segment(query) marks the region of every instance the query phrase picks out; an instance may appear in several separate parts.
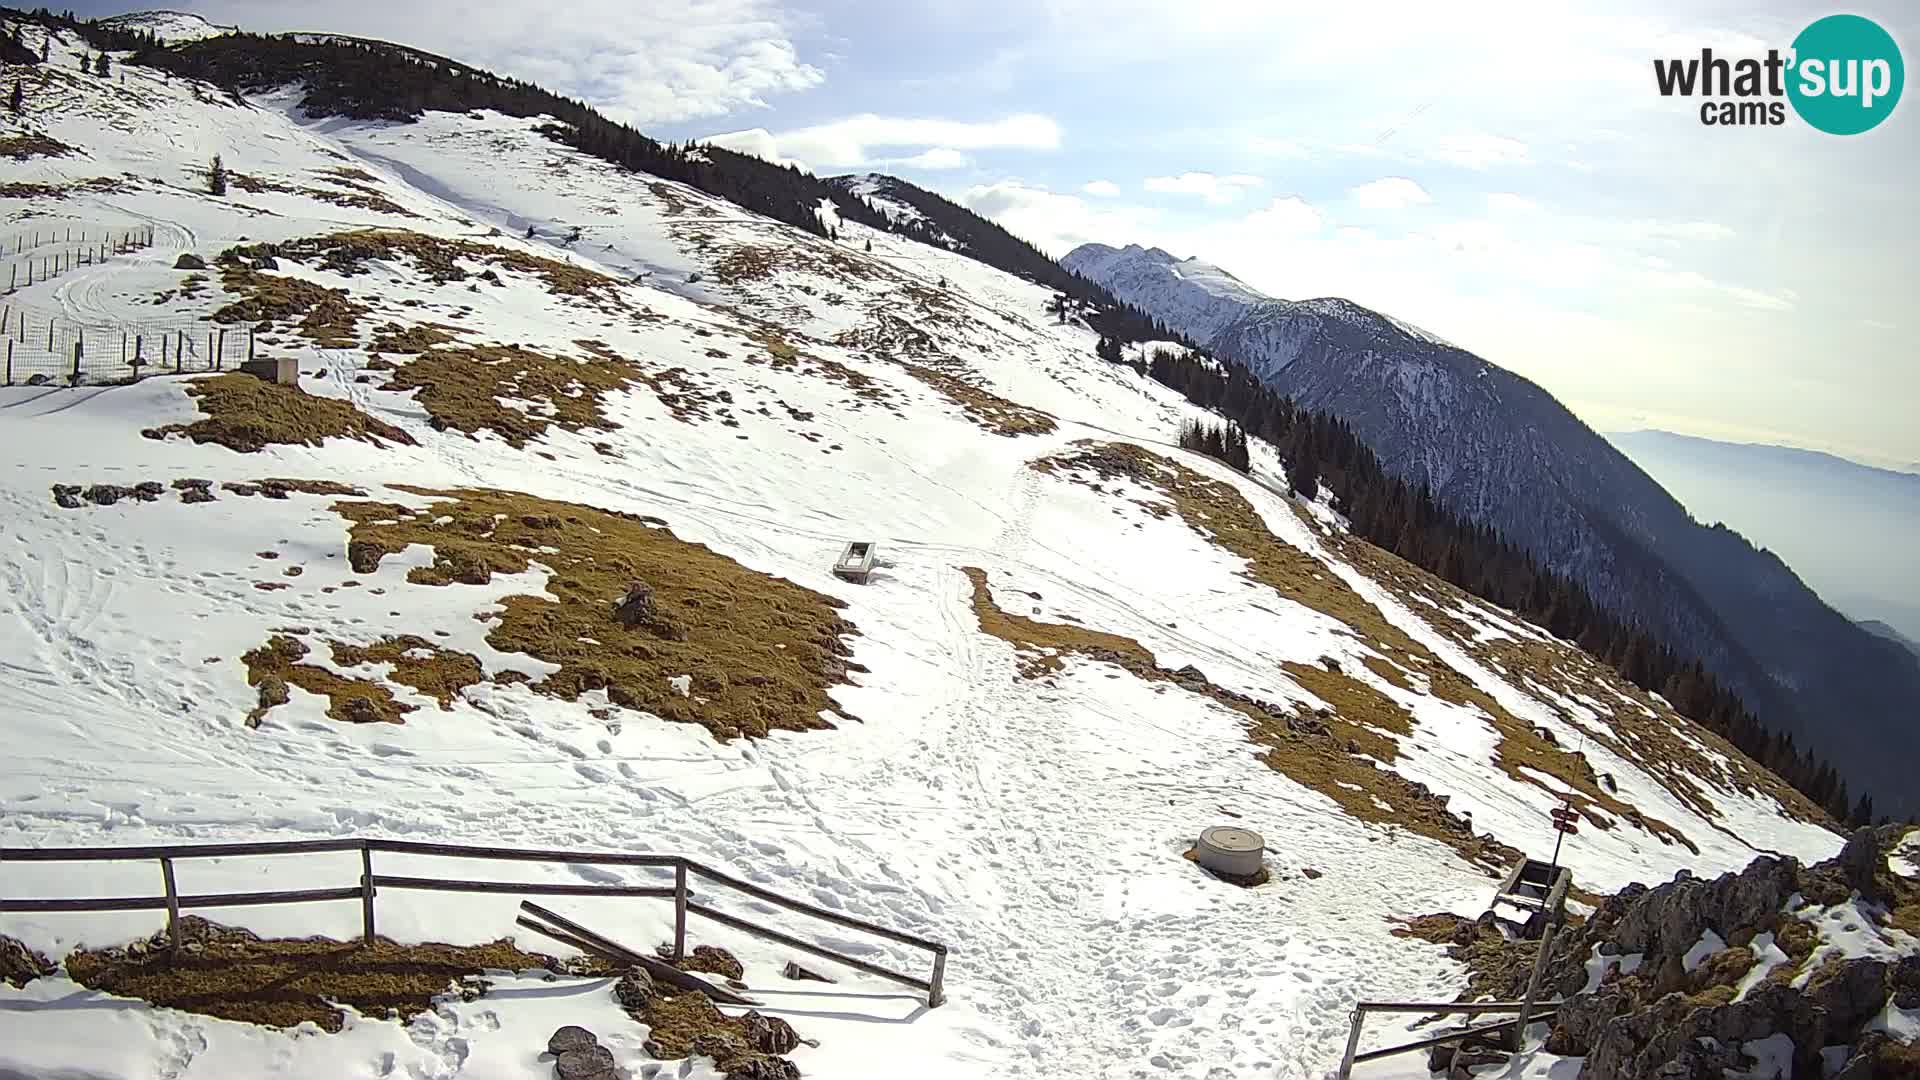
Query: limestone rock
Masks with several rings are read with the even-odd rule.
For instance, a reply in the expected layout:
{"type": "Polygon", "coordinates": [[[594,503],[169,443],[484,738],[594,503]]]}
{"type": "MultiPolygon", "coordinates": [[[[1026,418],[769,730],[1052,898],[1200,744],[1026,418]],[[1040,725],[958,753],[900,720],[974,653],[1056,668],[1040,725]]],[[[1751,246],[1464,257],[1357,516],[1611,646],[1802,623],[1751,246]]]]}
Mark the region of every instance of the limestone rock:
{"type": "Polygon", "coordinates": [[[587,1049],[598,1046],[597,1036],[587,1029],[576,1025],[568,1025],[558,1028],[550,1037],[547,1050],[557,1056],[570,1050],[587,1049]]]}

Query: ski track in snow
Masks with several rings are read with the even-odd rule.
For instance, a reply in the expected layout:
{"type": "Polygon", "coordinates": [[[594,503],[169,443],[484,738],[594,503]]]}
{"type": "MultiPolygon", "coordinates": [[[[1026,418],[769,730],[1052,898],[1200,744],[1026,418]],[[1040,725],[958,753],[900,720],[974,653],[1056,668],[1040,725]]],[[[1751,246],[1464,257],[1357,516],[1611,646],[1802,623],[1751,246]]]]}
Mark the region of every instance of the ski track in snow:
{"type": "MultiPolygon", "coordinates": [[[[1308,551],[1521,716],[1571,732],[1544,702],[1481,668],[1326,550],[1274,490],[1167,446],[1194,407],[1162,388],[1092,359],[1093,333],[1045,317],[1046,291],[957,256],[843,223],[842,251],[872,276],[844,281],[805,267],[734,287],[723,298],[875,381],[897,408],[867,407],[830,380],[753,363],[742,325],[684,279],[705,268],[686,231],[816,253],[825,246],[687,189],[615,172],[532,134],[536,120],[431,113],[415,126],[305,120],[294,94],[262,95],[248,108],[200,102],[182,86],[135,68],[132,81],[159,103],[122,128],[83,111],[126,91],[77,82],[71,110],[38,119],[90,158],[33,160],[15,170],[38,182],[199,167],[205,146],[222,146],[229,169],[305,184],[341,164],[366,170],[409,220],[271,192],[216,200],[170,185],[31,206],[48,220],[154,227],[154,246],[25,290],[20,301],[86,323],[152,319],[176,254],[375,225],[471,238],[627,275],[654,270],[670,288],[626,292],[658,320],[623,320],[564,303],[524,274],[473,292],[381,268],[354,279],[289,262],[281,273],[392,302],[366,321],[460,319],[481,338],[556,348],[594,334],[652,365],[677,365],[733,392],[740,429],[675,420],[645,388],[608,400],[616,432],[552,432],[523,449],[433,429],[414,400],[359,381],[365,354],[280,337],[306,387],[409,430],[419,447],[275,447],[253,456],[138,433],[198,415],[175,379],[75,391],[0,389],[0,575],[0,713],[11,753],[0,761],[0,846],[380,835],[514,846],[681,853],[823,907],[951,944],[947,1006],[929,1011],[902,988],[846,972],[828,989],[781,980],[786,951],[696,920],[692,936],[738,952],[757,995],[822,1045],[793,1055],[808,1076],[1061,1077],[1322,1077],[1338,1058],[1353,1000],[1454,994],[1460,970],[1440,949],[1391,937],[1391,916],[1482,908],[1494,885],[1437,842],[1346,818],[1333,801],[1261,764],[1238,712],[1082,659],[1041,680],[1019,679],[1012,649],[980,631],[963,565],[982,567],[1005,610],[1137,638],[1167,667],[1197,663],[1215,683],[1275,701],[1310,702],[1279,663],[1368,655],[1337,623],[1242,577],[1243,562],[1181,525],[1026,467],[1082,438],[1134,440],[1238,486],[1281,538],[1308,551]],[[496,486],[664,518],[676,535],[848,602],[861,674],[834,696],[861,723],[718,745],[703,730],[624,711],[612,723],[523,687],[480,683],[450,708],[396,686],[416,711],[401,726],[342,726],[303,691],[250,732],[242,655],[282,627],[312,628],[313,663],[330,663],[323,642],[413,633],[538,678],[539,662],[494,651],[473,615],[507,595],[544,589],[545,568],[477,587],[409,586],[419,548],[352,575],[332,499],[304,496],[56,509],[48,485],[165,479],[351,478],[373,497],[422,504],[381,485],[496,486]],[[937,329],[942,355],[998,394],[1059,418],[1051,436],[988,434],[899,367],[830,343],[907,286],[944,279],[957,303],[937,329]],[[1248,891],[1207,879],[1180,854],[1222,812],[1265,834],[1275,881],[1248,891]],[[883,564],[867,586],[838,582],[824,567],[852,536],[877,538],[883,564]],[[580,245],[521,237],[530,222],[546,235],[580,224],[580,245]]],[[[557,1023],[588,1023],[637,1071],[643,1031],[614,1008],[604,983],[505,978],[480,1002],[447,1001],[407,1026],[354,1017],[338,1036],[289,1035],[103,997],[56,978],[0,993],[0,1075],[529,1077],[549,1074],[534,1052],[557,1023]]],[[[1829,854],[1837,838],[1774,818],[1772,806],[1716,793],[1736,830],[1702,823],[1626,760],[1607,761],[1627,790],[1704,843],[1690,861],[1625,826],[1569,849],[1568,863],[1602,888],[1675,864],[1715,871],[1745,864],[1745,835],[1808,858],[1829,854]]],[[[1510,843],[1538,843],[1545,794],[1514,785],[1485,760],[1478,725],[1427,700],[1406,766],[1510,843]]],[[[380,930],[403,940],[483,941],[514,932],[511,898],[382,895],[380,930]]],[[[358,879],[357,857],[183,862],[182,890],[319,887],[358,879]]],[[[52,954],[153,932],[160,914],[8,916],[0,928],[52,954]]],[[[147,864],[10,865],[9,895],[150,894],[147,864]]],[[[924,975],[927,956],[713,890],[702,898],[865,958],[924,975]]],[[[382,857],[382,871],[601,883],[650,881],[645,871],[382,857]]],[[[641,949],[671,936],[668,905],[569,898],[560,908],[641,949]]],[[[354,904],[215,913],[269,934],[358,933],[354,904]]],[[[715,1076],[701,1063],[665,1063],[661,1076],[715,1076]]],[[[226,302],[213,285],[195,315],[226,302]]]]}

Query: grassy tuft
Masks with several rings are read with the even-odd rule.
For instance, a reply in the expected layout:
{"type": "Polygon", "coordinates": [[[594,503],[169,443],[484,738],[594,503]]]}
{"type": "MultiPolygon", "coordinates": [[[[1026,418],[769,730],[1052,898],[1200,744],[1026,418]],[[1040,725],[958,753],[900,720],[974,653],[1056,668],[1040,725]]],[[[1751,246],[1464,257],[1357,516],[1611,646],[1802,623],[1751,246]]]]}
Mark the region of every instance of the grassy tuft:
{"type": "Polygon", "coordinates": [[[640,374],[636,364],[604,357],[583,360],[551,355],[516,345],[489,345],[458,348],[429,349],[396,369],[388,379],[387,390],[417,390],[416,400],[429,414],[435,427],[470,434],[489,429],[518,449],[556,425],[568,431],[613,429],[619,426],[605,417],[602,404],[607,395],[628,388],[640,374]],[[504,405],[503,398],[528,404],[525,410],[504,405]]]}
{"type": "Polygon", "coordinates": [[[264,939],[244,930],[216,925],[194,915],[180,920],[187,944],[177,956],[171,955],[162,936],[130,947],[75,951],[65,960],[69,977],[90,989],[146,1001],[156,1006],[279,1028],[311,1023],[331,1034],[345,1026],[342,1005],[374,1019],[394,1017],[404,1022],[432,1007],[434,999],[453,991],[478,992],[481,988],[469,982],[490,971],[553,970],[551,957],[524,952],[505,939],[479,946],[401,945],[380,937],[372,944],[344,943],[324,938],[264,939]]]}
{"type": "Polygon", "coordinates": [[[215,443],[243,453],[259,451],[270,445],[321,446],[327,438],[348,438],[382,445],[389,443],[411,445],[415,442],[405,431],[366,415],[345,401],[306,394],[297,388],[271,383],[246,374],[229,373],[191,380],[185,385],[206,419],[143,431],[145,436],[159,440],[178,433],[200,444],[215,443]]]}
{"type": "Polygon", "coordinates": [[[328,717],[340,721],[354,723],[402,723],[404,714],[415,708],[396,701],[388,688],[376,682],[345,677],[320,666],[299,663],[310,651],[299,639],[278,633],[265,644],[242,655],[248,673],[247,682],[258,689],[259,702],[248,718],[249,726],[256,726],[269,710],[290,700],[288,685],[329,698],[328,717]]]}
{"type": "Polygon", "coordinates": [[[70,156],[77,152],[74,148],[42,133],[23,133],[0,138],[0,157],[21,161],[34,157],[49,157],[70,156]]]}
{"type": "Polygon", "coordinates": [[[671,721],[701,724],[720,739],[831,727],[823,715],[839,711],[827,692],[858,668],[846,661],[853,626],[837,614],[842,602],[740,564],[637,517],[510,492],[473,489],[438,491],[404,488],[439,500],[423,511],[382,503],[342,502],[334,509],[352,522],[348,557],[355,571],[371,572],[383,557],[419,543],[434,549],[435,562],[410,571],[409,580],[420,585],[485,584],[494,574],[527,572],[536,562],[552,571],[545,595],[509,595],[486,640],[501,652],[526,654],[558,666],[558,671],[529,685],[536,691],[572,701],[588,691],[604,690],[615,705],[647,711],[671,721]],[[614,608],[636,581],[651,587],[655,613],[637,626],[623,625],[614,608]],[[668,680],[690,676],[689,694],[681,696],[668,680]]]}
{"type": "Polygon", "coordinates": [[[217,310],[212,317],[214,322],[252,324],[300,319],[299,332],[317,345],[332,348],[358,347],[357,321],[369,311],[367,307],[351,299],[345,290],[334,290],[297,278],[262,272],[237,263],[228,263],[222,266],[222,283],[226,290],[241,297],[217,310]]]}
{"type": "Polygon", "coordinates": [[[335,662],[345,668],[367,664],[393,664],[390,679],[436,699],[445,710],[462,690],[485,681],[486,677],[478,660],[470,654],[443,649],[420,637],[405,635],[385,638],[364,647],[329,641],[329,647],[335,662]]]}
{"type": "Polygon", "coordinates": [[[44,956],[13,937],[0,936],[0,981],[17,988],[23,988],[34,979],[53,974],[59,969],[44,956]]]}

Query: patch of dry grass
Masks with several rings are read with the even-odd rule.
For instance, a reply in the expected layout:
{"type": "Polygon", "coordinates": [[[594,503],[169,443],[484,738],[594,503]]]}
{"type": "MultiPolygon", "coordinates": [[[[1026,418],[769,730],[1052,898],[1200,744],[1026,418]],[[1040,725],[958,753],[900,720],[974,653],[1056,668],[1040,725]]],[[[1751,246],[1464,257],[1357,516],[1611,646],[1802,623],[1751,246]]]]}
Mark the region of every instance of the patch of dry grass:
{"type": "Polygon", "coordinates": [[[339,642],[328,642],[335,662],[344,667],[355,667],[364,664],[391,664],[389,679],[434,698],[447,710],[462,689],[485,681],[486,677],[478,659],[470,654],[444,649],[418,636],[403,635],[383,638],[369,645],[352,645],[339,642]]]}
{"type": "Polygon", "coordinates": [[[994,433],[1009,436],[1050,434],[1058,428],[1054,418],[1043,412],[1001,397],[983,388],[929,366],[901,361],[903,369],[956,405],[979,426],[994,433]]]}
{"type": "Polygon", "coordinates": [[[431,1008],[435,998],[456,991],[478,995],[485,985],[473,981],[489,971],[520,972],[555,968],[551,957],[524,952],[505,939],[478,946],[400,945],[381,937],[370,945],[319,938],[264,939],[244,930],[222,926],[188,915],[180,921],[187,946],[176,956],[170,954],[163,935],[132,947],[75,951],[65,960],[69,977],[90,989],[146,1001],[156,1006],[283,1029],[310,1022],[329,1033],[341,1031],[345,1021],[343,1006],[374,1019],[394,1017],[403,1022],[431,1008]]]}
{"type": "Polygon", "coordinates": [[[516,345],[488,345],[429,349],[392,371],[385,389],[417,392],[416,401],[427,411],[435,428],[473,434],[489,429],[518,449],[556,425],[568,431],[611,430],[620,426],[605,417],[602,402],[611,393],[630,388],[642,373],[636,364],[603,355],[584,360],[552,355],[516,345]],[[526,403],[526,409],[507,406],[502,398],[526,403]]]}
{"type": "MultiPolygon", "coordinates": [[[[1569,698],[1581,695],[1606,702],[1614,693],[1632,702],[1610,707],[1603,730],[1589,731],[1590,738],[1654,776],[1670,793],[1704,817],[1720,816],[1700,781],[1704,779],[1736,792],[1771,797],[1795,820],[1832,827],[1829,814],[1719,736],[1624,679],[1610,667],[1572,645],[1526,638],[1481,640],[1472,625],[1452,608],[1485,609],[1487,603],[1382,549],[1347,535],[1327,539],[1344,560],[1403,597],[1425,596],[1439,603],[1439,608],[1411,599],[1406,607],[1482,663],[1492,666],[1511,682],[1529,680],[1569,698]]],[[[1500,611],[1503,620],[1525,622],[1516,615],[1500,611]]]]}
{"type": "Polygon", "coordinates": [[[35,132],[23,132],[18,134],[0,137],[0,157],[21,161],[36,157],[51,157],[70,156],[77,152],[74,148],[43,133],[35,132]]]}
{"type": "Polygon", "coordinates": [[[368,263],[379,262],[397,266],[410,263],[417,272],[440,284],[463,282],[476,274],[466,264],[524,273],[542,279],[552,294],[583,298],[626,312],[630,307],[623,294],[625,284],[612,277],[565,262],[502,247],[396,229],[366,229],[232,249],[222,258],[256,259],[265,255],[302,262],[318,261],[322,267],[348,277],[366,273],[368,263]]]}
{"type": "Polygon", "coordinates": [[[87,180],[55,185],[35,183],[15,182],[0,183],[0,199],[64,198],[75,193],[108,194],[125,193],[129,188],[127,182],[121,178],[105,177],[95,177],[87,180]]]}
{"type": "Polygon", "coordinates": [[[271,709],[290,701],[289,685],[329,699],[328,717],[351,723],[399,723],[415,707],[396,701],[388,687],[372,681],[345,677],[320,666],[298,663],[309,653],[307,646],[292,636],[277,633],[265,645],[243,654],[248,683],[258,689],[258,703],[248,716],[248,726],[257,726],[271,709]]]}
{"type": "Polygon", "coordinates": [[[1169,682],[1235,710],[1247,718],[1249,739],[1268,749],[1261,759],[1271,768],[1337,802],[1349,816],[1372,823],[1403,828],[1452,846],[1463,858],[1490,871],[1505,868],[1520,854],[1514,849],[1475,837],[1464,820],[1450,813],[1430,791],[1346,748],[1366,732],[1330,718],[1324,722],[1294,717],[1281,708],[1226,690],[1190,671],[1171,672],[1157,664],[1149,650],[1133,639],[1069,624],[1040,622],[1002,610],[993,598],[986,573],[977,567],[962,567],[972,586],[974,610],[983,632],[1012,644],[1019,654],[1019,673],[1033,679],[1062,670],[1065,657],[1074,656],[1114,664],[1144,680],[1169,682]]]}
{"type": "Polygon", "coordinates": [[[297,278],[264,272],[238,262],[224,261],[221,270],[223,288],[241,298],[218,309],[212,316],[214,322],[230,324],[254,324],[299,319],[299,333],[320,346],[334,348],[352,348],[358,345],[357,323],[370,309],[351,298],[346,290],[331,289],[297,278]]]}
{"type": "Polygon", "coordinates": [[[343,502],[334,508],[352,524],[348,557],[355,572],[372,572],[382,557],[418,543],[433,548],[435,563],[409,571],[409,580],[421,585],[485,584],[496,574],[526,572],[535,560],[552,571],[547,595],[509,595],[486,640],[500,652],[523,653],[559,667],[531,689],[568,700],[602,689],[617,706],[648,711],[671,721],[701,724],[720,739],[831,727],[822,714],[846,715],[827,694],[858,667],[847,660],[853,626],[838,615],[842,602],[770,575],[759,573],[638,517],[511,492],[471,489],[444,491],[405,489],[438,500],[424,511],[383,503],[343,502]],[[615,617],[615,608],[635,582],[651,587],[652,613],[632,626],[615,617]],[[669,681],[683,674],[691,679],[688,695],[679,695],[669,681]]]}
{"type": "Polygon", "coordinates": [[[298,196],[335,205],[408,218],[418,218],[419,215],[405,209],[374,188],[355,182],[344,174],[353,173],[370,180],[375,178],[359,170],[340,170],[334,173],[321,175],[324,180],[352,189],[346,192],[282,183],[270,179],[231,171],[227,172],[229,183],[243,191],[254,194],[273,193],[298,196]]]}
{"type": "MultiPolygon", "coordinates": [[[[1158,491],[1190,529],[1249,562],[1245,574],[1288,598],[1339,620],[1368,648],[1411,660],[1411,667],[1426,679],[1430,694],[1448,702],[1476,707],[1500,735],[1495,762],[1511,777],[1568,800],[1595,828],[1611,828],[1614,816],[1629,819],[1665,842],[1676,842],[1697,852],[1695,845],[1675,827],[1644,814],[1603,789],[1586,759],[1551,743],[1386,618],[1378,607],[1357,593],[1320,560],[1274,536],[1249,501],[1230,484],[1205,477],[1179,463],[1130,443],[1081,443],[1073,449],[1033,463],[1038,472],[1065,475],[1088,470],[1106,480],[1124,479],[1158,491]],[[1571,794],[1526,772],[1542,773],[1573,789],[1571,794]]],[[[1378,730],[1408,732],[1406,713],[1377,691],[1371,694],[1347,693],[1348,706],[1362,711],[1345,715],[1378,730]]],[[[1396,685],[1408,685],[1405,675],[1370,662],[1369,668],[1396,685]]]]}
{"type": "Polygon", "coordinates": [[[206,419],[145,430],[142,435],[159,440],[178,433],[200,444],[215,443],[240,452],[257,452],[270,445],[321,446],[327,438],[347,438],[383,445],[391,443],[411,446],[415,441],[404,431],[359,411],[346,401],[306,394],[298,388],[272,383],[245,374],[229,373],[191,380],[185,387],[206,419]]]}

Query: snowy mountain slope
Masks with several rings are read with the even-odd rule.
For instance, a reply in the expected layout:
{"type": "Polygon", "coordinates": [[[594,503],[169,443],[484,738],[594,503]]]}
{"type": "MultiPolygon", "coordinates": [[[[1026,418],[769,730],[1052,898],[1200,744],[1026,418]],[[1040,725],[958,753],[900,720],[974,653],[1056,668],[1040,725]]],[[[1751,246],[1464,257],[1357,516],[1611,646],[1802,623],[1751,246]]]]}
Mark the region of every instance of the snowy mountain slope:
{"type": "MultiPolygon", "coordinates": [[[[1739,754],[1548,636],[1341,535],[1330,514],[1168,444],[1194,409],[1165,389],[1092,357],[1093,333],[1047,316],[1048,291],[960,256],[846,222],[835,245],[681,186],[611,169],[498,114],[432,113],[412,126],[304,118],[278,93],[245,104],[128,64],[124,87],[78,76],[76,42],[62,42],[20,121],[78,151],[19,163],[14,175],[58,193],[8,201],[12,226],[153,223],[157,246],[23,290],[13,304],[106,320],[150,317],[184,249],[217,264],[206,294],[166,300],[169,315],[209,315],[235,301],[272,316],[262,349],[297,359],[312,402],[348,406],[405,437],[273,444],[255,453],[144,432],[208,419],[215,379],[152,379],[125,387],[1,390],[0,715],[14,752],[0,762],[0,846],[360,835],[678,852],[846,913],[953,944],[946,1006],[928,1012],[894,988],[841,970],[822,992],[783,989],[784,950],[703,923],[694,936],[735,950],[768,1008],[820,1043],[792,1055],[809,1076],[975,1076],[1318,1075],[1337,1057],[1354,998],[1453,993],[1459,965],[1390,933],[1392,915],[1485,908],[1502,853],[1545,843],[1545,811],[1570,789],[1590,825],[1566,855],[1585,889],[1742,866],[1760,848],[1824,858],[1839,842],[1739,754]],[[640,571],[690,640],[648,639],[614,621],[595,563],[617,537],[625,560],[676,552],[685,573],[640,571]],[[1180,857],[1198,829],[1227,818],[1264,832],[1276,880],[1248,891],[1210,879],[1180,857]],[[769,626],[729,621],[762,593],[790,597],[789,620],[833,601],[848,666],[811,641],[793,663],[768,656],[769,626]],[[50,485],[206,479],[216,497],[57,507],[50,485]],[[844,540],[876,540],[884,564],[865,587],[827,572],[844,540]],[[246,495],[229,487],[273,476],[351,485],[357,494],[246,495]],[[473,672],[442,701],[402,664],[414,652],[473,672]],[[359,724],[328,688],[347,682],[402,722],[359,724]],[[231,246],[279,244],[272,270],[217,260],[231,246]],[[202,193],[204,162],[218,152],[236,178],[224,199],[202,193]],[[802,696],[721,710],[768,676],[802,696]],[[264,698],[278,638],[306,650],[264,698]],[[833,726],[715,739],[769,721],[833,726]],[[622,682],[660,654],[686,666],[622,682]],[[594,633],[539,637],[547,617],[594,633]]],[[[401,1025],[362,1020],[338,1036],[292,1035],[104,998],[57,977],[1,992],[0,1072],[128,1076],[545,1075],[534,1051],[557,1015],[551,1000],[506,991],[401,1025]]],[[[381,896],[381,931],[401,939],[479,941],[514,932],[510,899],[381,896]]],[[[183,890],[339,883],[354,860],[321,856],[183,865],[183,890]]],[[[154,931],[159,915],[9,916],[0,928],[53,956],[154,931]]],[[[9,866],[10,895],[150,891],[149,866],[9,866]]],[[[641,947],[670,933],[666,904],[580,900],[564,909],[641,947]]],[[[356,933],[358,910],[340,905],[220,913],[267,934],[356,933]]],[[[923,958],[834,929],[825,939],[909,970],[923,958]]],[[[639,880],[639,874],[527,867],[561,882],[639,880]]],[[[623,1066],[645,1063],[636,1032],[620,1044],[623,1066]]]]}
{"type": "Polygon", "coordinates": [[[1262,296],[1198,260],[1179,261],[1164,252],[1088,244],[1069,254],[1062,263],[1249,370],[1305,407],[1332,413],[1347,422],[1391,472],[1430,489],[1442,505],[1473,520],[1488,522],[1547,566],[1580,582],[1595,599],[1645,626],[1683,654],[1699,656],[1766,723],[1834,764],[1855,796],[1869,792],[1882,813],[1912,811],[1916,796],[1895,761],[1920,751],[1920,727],[1912,723],[1920,691],[1920,665],[1832,610],[1779,559],[1723,528],[1705,528],[1642,470],[1538,386],[1419,330],[1341,299],[1288,301],[1262,296]]]}
{"type": "Polygon", "coordinates": [[[192,41],[238,32],[238,27],[216,24],[195,13],[167,10],[151,10],[118,15],[102,20],[102,25],[110,29],[153,34],[163,42],[172,43],[192,41]]]}

